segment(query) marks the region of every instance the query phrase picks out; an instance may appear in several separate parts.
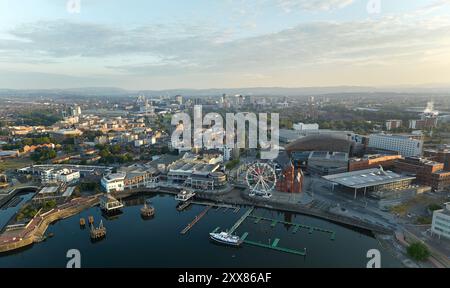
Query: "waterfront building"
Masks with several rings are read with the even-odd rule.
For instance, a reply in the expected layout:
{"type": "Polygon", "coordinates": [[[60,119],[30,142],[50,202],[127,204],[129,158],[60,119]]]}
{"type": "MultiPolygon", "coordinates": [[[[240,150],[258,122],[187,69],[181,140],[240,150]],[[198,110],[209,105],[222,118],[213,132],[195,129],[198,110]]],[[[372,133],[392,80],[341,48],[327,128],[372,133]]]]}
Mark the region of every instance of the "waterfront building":
{"type": "Polygon", "coordinates": [[[203,175],[207,175],[214,172],[219,169],[220,165],[218,164],[195,163],[191,163],[181,160],[173,164],[169,169],[167,176],[168,181],[181,184],[185,182],[190,176],[202,174],[203,175]]]}
{"type": "Polygon", "coordinates": [[[361,170],[337,174],[325,176],[322,177],[331,183],[333,191],[338,189],[344,192],[353,193],[356,199],[358,192],[363,192],[363,193],[378,199],[384,198],[393,191],[404,190],[410,188],[412,183],[416,178],[412,176],[405,176],[380,168],[375,168],[371,169],[361,170]]]}
{"type": "Polygon", "coordinates": [[[448,202],[443,205],[445,205],[444,209],[434,211],[431,230],[433,234],[437,234],[440,237],[444,237],[448,239],[450,239],[450,202],[448,202]]]}
{"type": "Polygon", "coordinates": [[[132,189],[148,187],[153,187],[159,182],[159,178],[161,173],[158,169],[150,165],[140,164],[135,164],[130,166],[120,168],[119,171],[126,174],[124,181],[124,189],[132,189]]]}
{"type": "Polygon", "coordinates": [[[220,189],[226,186],[227,182],[226,174],[220,172],[205,173],[201,171],[199,172],[194,172],[186,179],[185,184],[188,188],[189,187],[193,189],[207,190],[211,191],[220,189]]]}
{"type": "Polygon", "coordinates": [[[280,151],[278,157],[274,160],[277,177],[275,188],[276,191],[288,193],[301,193],[303,186],[303,174],[301,169],[294,166],[292,161],[286,151],[280,151]]]}
{"type": "Polygon", "coordinates": [[[422,154],[423,146],[423,140],[420,135],[402,135],[380,134],[373,134],[369,136],[369,142],[368,147],[378,149],[395,151],[399,153],[404,156],[419,156],[422,154]]]}
{"type": "Polygon", "coordinates": [[[125,188],[125,183],[126,173],[120,172],[122,173],[112,173],[104,176],[101,180],[101,185],[103,188],[107,193],[123,191],[125,188]]]}
{"type": "Polygon", "coordinates": [[[124,207],[123,203],[122,203],[116,199],[108,193],[100,196],[100,207],[103,211],[107,212],[111,212],[115,211],[124,207]]]}

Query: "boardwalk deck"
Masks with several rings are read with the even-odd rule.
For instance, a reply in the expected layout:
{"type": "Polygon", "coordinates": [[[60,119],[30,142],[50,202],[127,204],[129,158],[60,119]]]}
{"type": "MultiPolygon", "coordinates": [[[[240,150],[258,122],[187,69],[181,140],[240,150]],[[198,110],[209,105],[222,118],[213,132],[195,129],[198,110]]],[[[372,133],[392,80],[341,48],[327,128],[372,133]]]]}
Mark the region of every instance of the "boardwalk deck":
{"type": "MultiPolygon", "coordinates": [[[[287,253],[304,256],[306,256],[306,249],[305,249],[302,251],[288,248],[280,247],[279,248],[278,244],[279,238],[276,244],[274,240],[274,244],[270,245],[265,244],[253,241],[247,240],[243,240],[244,243],[255,246],[265,248],[274,250],[287,253]],[[274,245],[275,243],[275,247],[274,245]]],[[[244,233],[243,237],[245,235],[244,233]]]]}
{"type": "Polygon", "coordinates": [[[185,234],[200,220],[201,220],[211,208],[213,206],[207,206],[200,214],[195,217],[193,221],[186,226],[180,233],[184,235],[185,234]]]}
{"type": "Polygon", "coordinates": [[[254,207],[252,207],[246,212],[245,212],[243,216],[230,228],[228,232],[231,234],[235,232],[236,229],[244,222],[246,218],[250,216],[254,209],[254,207]]]}

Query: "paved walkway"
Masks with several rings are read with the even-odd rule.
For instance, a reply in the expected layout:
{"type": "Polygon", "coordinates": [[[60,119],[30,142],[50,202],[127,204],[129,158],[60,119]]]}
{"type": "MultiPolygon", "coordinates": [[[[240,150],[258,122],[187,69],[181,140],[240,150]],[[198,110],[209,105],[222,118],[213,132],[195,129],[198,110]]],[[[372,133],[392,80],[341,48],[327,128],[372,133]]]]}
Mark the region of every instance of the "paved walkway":
{"type": "Polygon", "coordinates": [[[92,196],[94,197],[80,198],[73,199],[69,202],[61,205],[42,215],[38,215],[31,219],[24,229],[20,229],[16,230],[6,231],[0,235],[0,245],[4,244],[8,244],[16,242],[21,241],[26,238],[40,236],[35,234],[37,234],[38,230],[44,222],[44,220],[49,218],[53,216],[62,211],[67,211],[70,209],[86,205],[93,205],[97,200],[97,196],[92,196]]]}

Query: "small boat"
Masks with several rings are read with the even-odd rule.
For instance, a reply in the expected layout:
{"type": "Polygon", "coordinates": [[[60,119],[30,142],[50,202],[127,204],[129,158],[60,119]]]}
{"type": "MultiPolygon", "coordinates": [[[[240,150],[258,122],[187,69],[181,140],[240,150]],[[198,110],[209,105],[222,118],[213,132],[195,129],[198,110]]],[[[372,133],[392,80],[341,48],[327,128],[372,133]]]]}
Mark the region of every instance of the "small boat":
{"type": "Polygon", "coordinates": [[[191,205],[191,202],[189,201],[185,202],[182,202],[176,206],[177,211],[182,211],[190,205],[191,205]]]}
{"type": "Polygon", "coordinates": [[[240,246],[243,242],[239,236],[228,234],[230,233],[225,232],[222,232],[218,233],[210,233],[210,239],[216,242],[223,244],[232,246],[236,246],[236,247],[240,246]]]}

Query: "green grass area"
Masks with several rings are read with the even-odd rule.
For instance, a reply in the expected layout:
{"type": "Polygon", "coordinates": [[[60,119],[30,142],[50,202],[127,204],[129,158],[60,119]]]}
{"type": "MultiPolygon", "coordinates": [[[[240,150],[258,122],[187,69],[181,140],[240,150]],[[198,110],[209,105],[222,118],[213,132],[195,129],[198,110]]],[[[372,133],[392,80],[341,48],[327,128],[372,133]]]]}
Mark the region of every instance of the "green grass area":
{"type": "Polygon", "coordinates": [[[425,217],[421,216],[423,217],[418,217],[416,221],[417,224],[422,225],[430,225],[432,222],[432,218],[430,217],[425,217]]]}
{"type": "Polygon", "coordinates": [[[391,213],[400,214],[398,215],[405,216],[408,210],[408,206],[404,204],[401,204],[390,208],[391,213]]]}
{"type": "Polygon", "coordinates": [[[9,170],[11,170],[23,168],[27,166],[30,166],[33,162],[28,158],[14,158],[10,159],[2,160],[0,162],[0,170],[4,171],[9,170]]]}
{"type": "Polygon", "coordinates": [[[16,216],[16,220],[19,221],[26,219],[30,219],[34,217],[41,208],[42,208],[41,214],[42,213],[44,213],[56,207],[57,205],[56,201],[54,200],[50,200],[38,205],[27,204],[22,207],[19,211],[16,216]]]}

